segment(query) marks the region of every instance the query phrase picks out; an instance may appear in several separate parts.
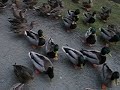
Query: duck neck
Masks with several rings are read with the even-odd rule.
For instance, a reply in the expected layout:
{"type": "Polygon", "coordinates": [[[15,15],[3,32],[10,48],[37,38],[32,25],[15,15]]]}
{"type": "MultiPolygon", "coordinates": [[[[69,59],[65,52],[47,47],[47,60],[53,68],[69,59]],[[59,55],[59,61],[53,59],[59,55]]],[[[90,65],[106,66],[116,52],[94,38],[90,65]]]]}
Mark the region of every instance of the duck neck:
{"type": "Polygon", "coordinates": [[[106,56],[106,55],[101,53],[101,56],[106,56]]]}

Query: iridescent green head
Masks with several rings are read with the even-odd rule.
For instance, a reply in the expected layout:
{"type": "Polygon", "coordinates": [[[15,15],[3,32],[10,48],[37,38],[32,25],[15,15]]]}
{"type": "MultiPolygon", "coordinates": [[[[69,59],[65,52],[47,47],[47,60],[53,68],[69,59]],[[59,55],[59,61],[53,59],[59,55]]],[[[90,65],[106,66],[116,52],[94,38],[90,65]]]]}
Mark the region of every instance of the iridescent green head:
{"type": "Polygon", "coordinates": [[[92,34],[95,34],[96,33],[96,29],[92,27],[90,31],[91,31],[92,34]]]}
{"type": "Polygon", "coordinates": [[[38,30],[38,36],[41,37],[43,36],[43,31],[42,30],[38,30]]]}
{"type": "Polygon", "coordinates": [[[60,49],[59,48],[58,44],[55,44],[54,48],[54,52],[56,52],[60,49]]]}
{"type": "Polygon", "coordinates": [[[108,47],[103,47],[101,50],[101,54],[104,55],[105,55],[110,53],[110,48],[108,47]]]}
{"type": "Polygon", "coordinates": [[[112,73],[111,80],[114,80],[119,78],[120,76],[119,72],[116,71],[112,73]]]}

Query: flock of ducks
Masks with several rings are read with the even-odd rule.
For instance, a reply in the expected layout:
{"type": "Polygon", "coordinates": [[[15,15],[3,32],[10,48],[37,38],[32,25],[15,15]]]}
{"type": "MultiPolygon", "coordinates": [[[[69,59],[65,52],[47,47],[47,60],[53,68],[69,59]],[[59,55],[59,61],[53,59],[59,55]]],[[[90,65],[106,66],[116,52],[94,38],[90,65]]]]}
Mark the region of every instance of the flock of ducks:
{"type": "MultiPolygon", "coordinates": [[[[38,15],[43,16],[45,16],[57,19],[63,18],[62,19],[65,29],[67,32],[71,31],[77,27],[77,22],[79,19],[80,10],[79,9],[73,10],[68,10],[66,16],[62,17],[62,12],[64,7],[63,2],[62,0],[48,0],[48,2],[47,3],[43,3],[43,5],[38,7],[34,6],[37,4],[38,0],[24,0],[20,2],[20,0],[12,0],[12,4],[11,7],[13,14],[13,18],[9,18],[8,20],[11,24],[10,29],[15,33],[20,34],[18,35],[23,35],[33,44],[32,48],[41,48],[45,46],[46,56],[32,51],[28,53],[28,55],[35,68],[35,73],[38,74],[41,72],[47,75],[50,79],[54,78],[54,69],[53,62],[50,60],[58,60],[58,55],[59,45],[54,42],[52,38],[50,38],[47,42],[43,34],[43,30],[38,30],[38,32],[31,31],[36,23],[35,21],[32,21],[29,25],[25,16],[27,10],[32,9],[36,11],[38,15]],[[20,4],[21,3],[24,3],[25,9],[21,9],[20,4]]],[[[64,52],[69,58],[69,59],[73,64],[76,69],[81,67],[81,70],[86,63],[92,64],[95,67],[102,65],[102,80],[103,78],[102,86],[101,90],[107,90],[107,86],[108,88],[112,81],[116,81],[116,85],[117,83],[117,79],[119,79],[119,73],[120,72],[111,70],[107,64],[105,63],[107,58],[106,56],[108,53],[111,57],[109,45],[114,42],[115,43],[117,43],[120,39],[120,35],[119,31],[115,29],[115,25],[109,25],[105,28],[99,28],[100,34],[101,32],[101,36],[107,43],[107,45],[100,50],[102,51],[94,50],[90,50],[82,49],[79,51],[67,46],[62,46],[62,49],[64,52]]],[[[87,1],[82,2],[81,8],[85,10],[86,12],[87,13],[83,13],[84,17],[83,23],[87,25],[88,24],[89,25],[95,23],[96,19],[96,15],[97,13],[97,18],[106,23],[111,13],[111,8],[107,7],[101,7],[101,11],[99,12],[93,11],[92,13],[93,2],[92,0],[88,0],[88,2],[87,1]]],[[[22,65],[17,65],[16,62],[13,66],[14,68],[14,72],[20,83],[18,83],[12,86],[10,90],[21,90],[25,83],[26,83],[30,80],[34,79],[33,71],[30,69],[22,65]]],[[[82,41],[86,44],[90,46],[94,46],[97,40],[96,29],[92,27],[90,27],[82,38],[82,41]]],[[[1,0],[0,3],[0,10],[4,9],[7,4],[8,0],[1,0]]],[[[75,2],[79,3],[79,0],[72,0],[75,2]]]]}

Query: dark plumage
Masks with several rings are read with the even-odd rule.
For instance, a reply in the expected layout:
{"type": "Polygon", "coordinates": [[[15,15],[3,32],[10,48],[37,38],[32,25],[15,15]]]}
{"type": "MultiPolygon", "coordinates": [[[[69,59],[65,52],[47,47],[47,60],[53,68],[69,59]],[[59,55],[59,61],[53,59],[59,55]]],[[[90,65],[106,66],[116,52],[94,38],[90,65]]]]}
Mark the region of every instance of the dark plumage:
{"type": "Polygon", "coordinates": [[[91,34],[87,39],[86,37],[86,43],[91,44],[95,44],[96,41],[95,36],[91,34]]]}
{"type": "Polygon", "coordinates": [[[15,65],[17,64],[13,65],[14,67],[14,72],[18,79],[21,83],[25,83],[32,79],[33,79],[33,74],[32,70],[26,67],[21,65],[15,65]]]}
{"type": "Polygon", "coordinates": [[[3,4],[7,3],[9,1],[7,0],[1,0],[3,4]]]}

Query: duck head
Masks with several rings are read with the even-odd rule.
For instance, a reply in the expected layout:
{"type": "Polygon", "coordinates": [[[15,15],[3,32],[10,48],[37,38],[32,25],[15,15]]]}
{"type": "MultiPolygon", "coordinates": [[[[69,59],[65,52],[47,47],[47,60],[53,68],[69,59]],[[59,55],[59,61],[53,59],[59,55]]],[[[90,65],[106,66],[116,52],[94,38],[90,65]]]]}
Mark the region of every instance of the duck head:
{"type": "Polygon", "coordinates": [[[83,56],[79,56],[78,58],[78,62],[77,66],[82,68],[85,64],[85,58],[83,56]]]}
{"type": "Polygon", "coordinates": [[[75,16],[76,15],[80,14],[80,10],[78,9],[77,8],[74,12],[75,16]]]}
{"type": "Polygon", "coordinates": [[[101,54],[104,55],[105,55],[110,53],[110,48],[108,47],[103,47],[101,50],[101,54]]]}
{"type": "Polygon", "coordinates": [[[49,77],[50,79],[54,78],[54,74],[53,69],[54,71],[53,67],[48,67],[47,71],[46,72],[46,73],[49,77]]]}
{"type": "Polygon", "coordinates": [[[118,80],[120,76],[119,72],[116,71],[112,73],[111,79],[112,81],[115,80],[116,85],[117,83],[117,78],[118,80]]]}
{"type": "Polygon", "coordinates": [[[91,31],[91,34],[95,34],[96,32],[95,28],[92,27],[90,31],[91,31]]]}
{"type": "Polygon", "coordinates": [[[120,36],[116,34],[117,35],[115,35],[108,41],[112,42],[116,42],[120,41],[120,36]]]}
{"type": "Polygon", "coordinates": [[[55,44],[54,47],[54,52],[56,52],[60,49],[59,48],[58,44],[55,44]]]}
{"type": "Polygon", "coordinates": [[[93,18],[96,14],[96,11],[95,10],[92,14],[93,18]]]}
{"type": "Polygon", "coordinates": [[[41,37],[43,36],[43,31],[42,30],[38,30],[38,36],[41,37]]]}

